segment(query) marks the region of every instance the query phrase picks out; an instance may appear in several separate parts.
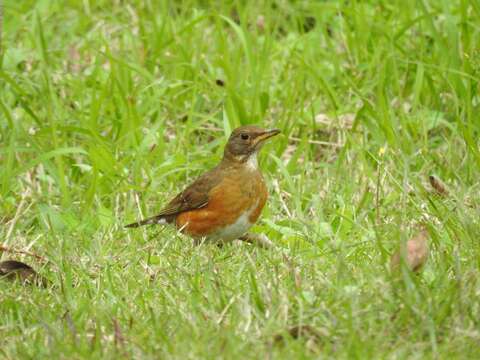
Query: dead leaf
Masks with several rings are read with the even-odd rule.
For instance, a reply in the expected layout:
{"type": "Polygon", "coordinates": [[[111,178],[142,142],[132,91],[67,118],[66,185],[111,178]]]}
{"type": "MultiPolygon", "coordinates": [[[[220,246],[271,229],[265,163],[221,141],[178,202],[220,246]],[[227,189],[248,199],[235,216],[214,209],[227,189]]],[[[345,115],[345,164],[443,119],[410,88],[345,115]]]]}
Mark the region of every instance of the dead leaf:
{"type": "Polygon", "coordinates": [[[315,116],[315,124],[320,125],[326,126],[328,131],[330,131],[333,129],[339,129],[348,130],[352,128],[356,117],[356,113],[350,113],[340,114],[336,116],[330,116],[324,113],[320,113],[315,116]]]}
{"type": "Polygon", "coordinates": [[[48,285],[48,281],[46,279],[39,275],[28,265],[19,261],[10,260],[0,262],[0,278],[4,278],[13,281],[18,280],[25,284],[34,284],[42,287],[46,287],[48,285]]]}
{"type": "Polygon", "coordinates": [[[435,193],[441,196],[448,196],[449,192],[445,184],[438,177],[434,175],[430,175],[429,178],[429,182],[433,189],[435,193]]]}
{"type": "Polygon", "coordinates": [[[429,254],[428,241],[429,234],[427,229],[423,226],[422,230],[409,240],[398,250],[392,255],[391,260],[390,266],[392,271],[399,271],[402,258],[406,265],[411,271],[416,272],[420,271],[423,266],[426,262],[429,254]]]}

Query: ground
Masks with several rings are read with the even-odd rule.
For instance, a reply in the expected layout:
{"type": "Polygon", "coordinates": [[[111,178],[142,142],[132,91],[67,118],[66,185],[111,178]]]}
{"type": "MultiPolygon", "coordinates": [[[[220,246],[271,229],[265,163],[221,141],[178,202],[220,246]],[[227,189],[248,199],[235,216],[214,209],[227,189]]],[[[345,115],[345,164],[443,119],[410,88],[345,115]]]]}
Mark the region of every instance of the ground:
{"type": "Polygon", "coordinates": [[[470,358],[478,356],[480,309],[479,143],[480,5],[477,1],[444,0],[406,1],[100,1],[4,0],[0,77],[0,239],[2,260],[13,259],[27,263],[50,282],[47,288],[0,280],[0,355],[6,358],[178,358],[470,358]],[[219,161],[230,130],[251,122],[283,131],[263,149],[259,160],[271,194],[254,232],[266,234],[277,246],[273,249],[262,249],[246,244],[196,246],[170,228],[123,229],[124,224],[155,213],[187,183],[219,161]],[[416,232],[421,221],[427,224],[431,254],[421,274],[413,275],[404,268],[400,276],[389,273],[389,255],[416,232]],[[445,182],[449,195],[436,194],[427,181],[432,173],[445,182]]]}

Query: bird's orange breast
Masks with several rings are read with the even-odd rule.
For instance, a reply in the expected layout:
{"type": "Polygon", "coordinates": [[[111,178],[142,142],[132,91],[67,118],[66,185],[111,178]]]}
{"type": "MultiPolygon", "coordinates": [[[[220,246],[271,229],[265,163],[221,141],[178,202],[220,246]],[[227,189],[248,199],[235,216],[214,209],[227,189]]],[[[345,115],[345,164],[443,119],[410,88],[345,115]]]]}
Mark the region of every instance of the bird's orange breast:
{"type": "Polygon", "coordinates": [[[232,236],[238,232],[242,232],[245,226],[245,231],[257,221],[266,202],[268,195],[266,186],[260,173],[252,173],[242,177],[237,174],[233,173],[232,176],[227,176],[216,186],[210,191],[207,205],[201,208],[184,212],[177,215],[176,220],[176,226],[188,235],[195,237],[206,237],[221,234],[223,229],[236,228],[232,232],[232,236]]]}

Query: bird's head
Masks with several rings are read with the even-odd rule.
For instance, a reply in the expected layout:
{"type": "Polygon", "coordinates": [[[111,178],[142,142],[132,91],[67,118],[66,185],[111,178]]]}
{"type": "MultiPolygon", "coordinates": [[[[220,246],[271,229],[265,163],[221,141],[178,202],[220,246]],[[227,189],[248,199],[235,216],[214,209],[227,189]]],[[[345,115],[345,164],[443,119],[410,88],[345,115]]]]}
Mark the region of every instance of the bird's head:
{"type": "Polygon", "coordinates": [[[280,133],[280,130],[276,129],[269,130],[249,125],[251,126],[243,126],[235,129],[230,136],[224,151],[224,159],[231,161],[242,163],[251,161],[256,163],[256,156],[266,140],[280,133]]]}

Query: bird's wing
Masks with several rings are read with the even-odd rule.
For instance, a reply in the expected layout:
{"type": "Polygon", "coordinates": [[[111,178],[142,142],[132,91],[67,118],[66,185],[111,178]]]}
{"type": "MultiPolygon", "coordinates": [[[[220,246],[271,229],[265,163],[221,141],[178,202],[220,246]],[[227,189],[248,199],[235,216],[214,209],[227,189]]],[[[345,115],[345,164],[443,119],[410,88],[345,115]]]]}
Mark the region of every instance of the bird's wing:
{"type": "Polygon", "coordinates": [[[217,167],[205,173],[197,179],[173,199],[156,215],[140,221],[125,225],[128,228],[134,228],[145,225],[169,223],[174,220],[177,214],[187,211],[201,208],[208,204],[210,194],[212,189],[220,183],[224,177],[224,173],[221,167],[217,165],[217,167]]]}
{"type": "Polygon", "coordinates": [[[198,178],[183,191],[180,193],[165,206],[156,217],[165,217],[175,215],[179,213],[200,208],[205,206],[208,204],[210,191],[223,180],[222,171],[217,167],[205,173],[198,178]]]}

